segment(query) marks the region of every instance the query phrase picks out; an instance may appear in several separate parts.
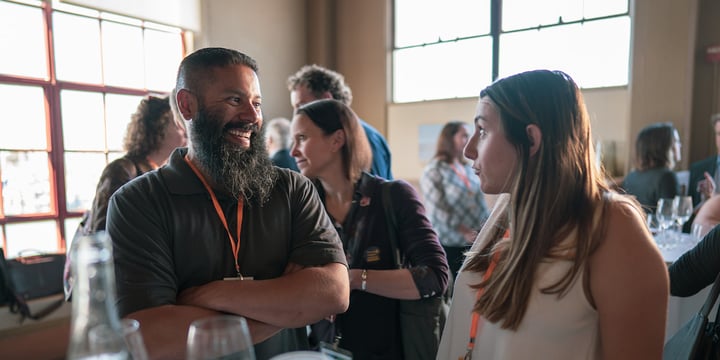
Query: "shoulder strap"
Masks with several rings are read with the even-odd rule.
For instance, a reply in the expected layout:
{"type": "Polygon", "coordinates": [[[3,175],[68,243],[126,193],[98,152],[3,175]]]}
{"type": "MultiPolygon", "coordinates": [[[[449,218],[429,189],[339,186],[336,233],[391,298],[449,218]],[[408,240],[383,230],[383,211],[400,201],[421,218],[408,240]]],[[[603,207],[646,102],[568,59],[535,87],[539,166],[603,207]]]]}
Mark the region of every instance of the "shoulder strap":
{"type": "Polygon", "coordinates": [[[392,185],[393,181],[386,181],[381,184],[382,196],[382,201],[385,212],[388,235],[391,246],[393,257],[397,268],[402,268],[401,256],[397,242],[397,224],[395,214],[390,195],[390,188],[392,185]]]}

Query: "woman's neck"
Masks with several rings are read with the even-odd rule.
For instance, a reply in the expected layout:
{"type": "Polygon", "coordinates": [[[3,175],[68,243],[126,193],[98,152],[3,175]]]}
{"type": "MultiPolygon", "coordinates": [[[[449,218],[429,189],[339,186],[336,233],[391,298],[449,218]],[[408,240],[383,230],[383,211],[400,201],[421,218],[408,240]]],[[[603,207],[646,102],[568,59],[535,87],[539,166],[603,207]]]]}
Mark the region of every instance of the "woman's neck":
{"type": "Polygon", "coordinates": [[[331,175],[319,179],[323,187],[325,195],[325,205],[328,212],[335,220],[340,223],[344,222],[346,216],[351,206],[354,194],[354,186],[353,182],[345,178],[342,172],[336,172],[331,175]]]}

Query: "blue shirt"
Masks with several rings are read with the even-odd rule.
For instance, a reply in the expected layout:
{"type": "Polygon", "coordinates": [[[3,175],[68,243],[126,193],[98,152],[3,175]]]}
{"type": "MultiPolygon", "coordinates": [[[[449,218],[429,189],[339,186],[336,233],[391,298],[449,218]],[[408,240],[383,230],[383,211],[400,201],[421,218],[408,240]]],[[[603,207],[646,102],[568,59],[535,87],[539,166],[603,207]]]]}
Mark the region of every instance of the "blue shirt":
{"type": "Polygon", "coordinates": [[[372,152],[372,165],[370,171],[370,173],[379,177],[389,180],[393,179],[391,168],[391,155],[385,138],[373,127],[361,119],[359,119],[369,141],[372,152]]]}

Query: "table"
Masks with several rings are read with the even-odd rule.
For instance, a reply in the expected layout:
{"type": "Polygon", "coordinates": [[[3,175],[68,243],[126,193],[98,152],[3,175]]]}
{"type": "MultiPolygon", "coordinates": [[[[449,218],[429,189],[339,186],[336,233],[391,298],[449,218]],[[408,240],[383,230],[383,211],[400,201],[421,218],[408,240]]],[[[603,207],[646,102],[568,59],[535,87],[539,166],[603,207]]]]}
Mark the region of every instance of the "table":
{"type": "MultiPolygon", "coordinates": [[[[682,297],[670,296],[668,302],[668,309],[666,327],[666,340],[676,332],[691,318],[698,312],[709,294],[711,286],[709,286],[692,296],[688,297],[682,297]]],[[[697,244],[697,240],[693,238],[690,234],[680,233],[670,233],[667,235],[679,236],[680,241],[669,243],[661,238],[662,235],[656,235],[655,238],[664,259],[667,265],[671,264],[687,251],[691,249],[697,244]]]]}

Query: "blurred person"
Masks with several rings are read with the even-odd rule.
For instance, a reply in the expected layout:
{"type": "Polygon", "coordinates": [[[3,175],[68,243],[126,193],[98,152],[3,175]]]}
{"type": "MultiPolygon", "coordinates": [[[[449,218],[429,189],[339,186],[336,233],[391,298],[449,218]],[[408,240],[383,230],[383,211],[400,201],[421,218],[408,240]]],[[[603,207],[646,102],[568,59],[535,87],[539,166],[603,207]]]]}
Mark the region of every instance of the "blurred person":
{"type": "Polygon", "coordinates": [[[265,145],[261,95],[256,62],[249,56],[231,49],[213,47],[200,49],[186,56],[179,66],[176,86],[178,110],[189,123],[190,146],[173,151],[167,165],[124,186],[111,197],[106,225],[113,243],[118,305],[119,315],[139,320],[150,357],[154,359],[183,359],[185,355],[188,326],[195,319],[229,313],[247,318],[257,358],[261,360],[286,352],[308,348],[306,325],[347,309],[349,294],[347,265],[340,240],[311,182],[299,173],[272,166],[265,145]]]}
{"type": "Polygon", "coordinates": [[[266,126],[266,144],[272,163],[277,166],[290,169],[295,171],[299,171],[294,159],[290,154],[290,149],[292,142],[292,137],[290,133],[290,120],[281,117],[270,119],[266,126]]]}
{"type": "Polygon", "coordinates": [[[83,224],[85,232],[93,232],[105,230],[108,203],[111,195],[122,186],[131,180],[149,171],[154,170],[165,164],[171,154],[176,148],[185,146],[187,139],[185,124],[173,116],[170,105],[169,97],[163,97],[147,96],[141,101],[127,126],[123,146],[126,151],[125,155],[109,163],[104,169],[98,182],[92,206],[87,219],[83,224]]]}
{"type": "MultiPolygon", "coordinates": [[[[350,107],[352,103],[352,90],[345,82],[344,76],[339,73],[314,64],[304,66],[288,78],[287,82],[290,93],[291,105],[295,111],[302,105],[314,100],[323,99],[335,99],[350,107]]],[[[369,173],[392,181],[391,154],[385,139],[377,130],[363,120],[359,119],[370,144],[372,152],[372,163],[369,173]]]]}
{"type": "Polygon", "coordinates": [[[621,188],[627,193],[634,196],[642,206],[646,213],[654,213],[659,199],[666,198],[671,199],[680,194],[679,184],[677,176],[673,170],[681,158],[681,144],[678,132],[671,123],[656,123],[644,127],[637,135],[635,146],[635,168],[626,176],[621,184],[621,188]]]}
{"type": "Polygon", "coordinates": [[[435,154],[433,158],[423,171],[420,181],[420,186],[429,220],[438,234],[438,238],[444,248],[453,277],[455,278],[464,258],[464,253],[474,241],[478,231],[488,214],[486,202],[480,184],[479,178],[475,176],[469,161],[463,156],[463,151],[468,139],[468,133],[465,123],[458,121],[450,121],[444,125],[438,137],[435,154]]]}
{"type": "Polygon", "coordinates": [[[715,145],[717,153],[706,158],[692,163],[689,169],[689,173],[688,195],[693,196],[693,204],[697,209],[705,200],[709,199],[718,190],[716,185],[720,179],[720,168],[717,163],[720,163],[720,114],[716,114],[711,117],[711,125],[714,133],[715,145]]]}
{"type": "Polygon", "coordinates": [[[617,194],[607,188],[605,176],[597,165],[593,147],[590,122],[580,90],[571,77],[560,71],[534,70],[499,79],[481,91],[475,115],[475,129],[464,151],[479,178],[483,192],[498,195],[492,212],[469,252],[456,280],[450,314],[443,333],[437,359],[623,359],[660,359],[662,355],[668,295],[668,276],[664,261],[647,228],[639,204],[630,197],[617,194]]]}
{"type": "MultiPolygon", "coordinates": [[[[350,304],[347,312],[336,315],[332,332],[319,340],[331,341],[338,337],[340,347],[350,351],[354,360],[373,359],[403,359],[397,299],[417,299],[441,295],[446,289],[449,273],[445,255],[414,188],[404,180],[391,183],[390,196],[397,221],[397,247],[408,268],[398,269],[394,260],[386,220],[387,216],[383,202],[382,187],[387,185],[385,180],[367,173],[372,156],[369,144],[356,114],[345,103],[332,99],[324,99],[308,103],[298,108],[292,121],[292,131],[294,142],[291,153],[295,158],[302,174],[313,180],[327,211],[341,237],[350,269],[350,304]]],[[[327,332],[328,322],[322,322],[312,327],[314,332],[327,332]]]]}

